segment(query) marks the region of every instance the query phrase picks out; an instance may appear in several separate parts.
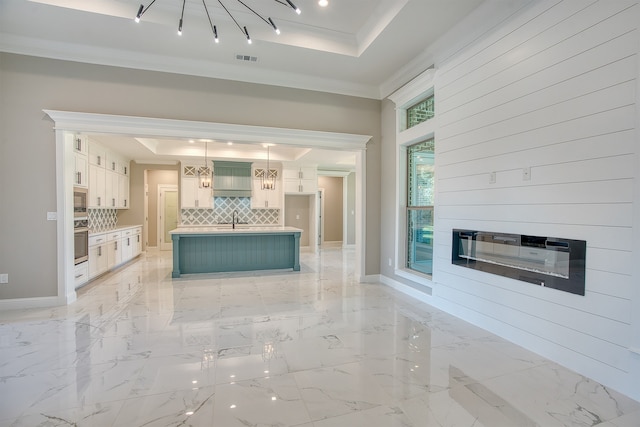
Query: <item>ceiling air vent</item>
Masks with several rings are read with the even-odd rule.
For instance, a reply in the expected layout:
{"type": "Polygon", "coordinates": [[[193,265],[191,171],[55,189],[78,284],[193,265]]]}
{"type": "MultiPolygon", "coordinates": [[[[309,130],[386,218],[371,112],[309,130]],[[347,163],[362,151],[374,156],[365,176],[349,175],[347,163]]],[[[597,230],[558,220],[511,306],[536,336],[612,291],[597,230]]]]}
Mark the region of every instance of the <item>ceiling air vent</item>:
{"type": "Polygon", "coordinates": [[[253,56],[237,54],[236,57],[237,60],[251,62],[255,62],[257,61],[257,57],[253,56]]]}

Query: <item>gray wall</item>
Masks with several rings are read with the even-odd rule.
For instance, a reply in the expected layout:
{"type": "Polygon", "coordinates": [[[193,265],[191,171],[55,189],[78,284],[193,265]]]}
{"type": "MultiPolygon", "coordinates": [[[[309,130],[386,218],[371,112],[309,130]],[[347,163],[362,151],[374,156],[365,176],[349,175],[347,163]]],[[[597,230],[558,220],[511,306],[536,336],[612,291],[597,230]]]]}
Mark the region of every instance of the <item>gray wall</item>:
{"type": "Polygon", "coordinates": [[[351,245],[355,244],[355,226],[356,210],[357,210],[355,197],[356,179],[355,173],[351,173],[344,179],[347,180],[347,189],[346,208],[347,212],[346,219],[347,217],[346,232],[346,244],[351,245]]]}
{"type": "Polygon", "coordinates": [[[343,241],[343,204],[343,178],[339,177],[321,176],[318,179],[318,187],[324,189],[324,222],[323,240],[326,242],[339,242],[343,241]]]}
{"type": "MultiPolygon", "coordinates": [[[[301,234],[300,241],[300,246],[310,246],[310,238],[309,234],[310,224],[310,196],[306,195],[285,195],[285,206],[284,211],[285,217],[284,222],[285,226],[295,227],[304,230],[301,234]]],[[[315,238],[311,241],[315,243],[316,239],[315,238]]]]}
{"type": "MultiPolygon", "coordinates": [[[[157,226],[155,217],[152,217],[151,207],[156,210],[157,201],[151,201],[152,192],[157,194],[157,184],[173,184],[178,185],[179,165],[165,165],[139,164],[134,161],[130,163],[130,193],[131,207],[127,210],[120,210],[118,213],[118,225],[140,225],[144,224],[144,171],[146,170],[152,173],[158,173],[160,178],[155,181],[162,181],[166,180],[168,182],[157,182],[154,190],[149,182],[150,199],[149,204],[149,224],[148,237],[150,246],[155,246],[151,241],[151,233],[157,234],[157,226]],[[171,178],[171,174],[174,174],[175,179],[171,178]]],[[[146,249],[147,242],[143,242],[143,250],[146,249]]]]}
{"type": "Polygon", "coordinates": [[[158,186],[162,184],[178,186],[178,170],[173,171],[161,170],[156,170],[150,169],[148,171],[147,178],[149,197],[149,207],[148,214],[149,216],[148,245],[152,247],[158,247],[158,241],[157,230],[158,224],[157,218],[158,216],[158,186]]]}
{"type": "MultiPolygon", "coordinates": [[[[379,231],[380,115],[380,102],[375,100],[293,89],[204,78],[78,63],[2,53],[0,57],[0,201],[0,273],[9,273],[10,284],[0,286],[0,299],[55,296],[57,292],[56,221],[46,221],[46,211],[56,211],[55,141],[52,123],[41,110],[47,109],[241,124],[373,135],[366,152],[368,179],[367,185],[366,228],[363,233],[366,237],[365,273],[369,275],[379,273],[379,231]],[[34,260],[38,260],[38,268],[34,268],[34,260]]],[[[126,221],[133,219],[131,214],[126,214],[126,221]]]]}

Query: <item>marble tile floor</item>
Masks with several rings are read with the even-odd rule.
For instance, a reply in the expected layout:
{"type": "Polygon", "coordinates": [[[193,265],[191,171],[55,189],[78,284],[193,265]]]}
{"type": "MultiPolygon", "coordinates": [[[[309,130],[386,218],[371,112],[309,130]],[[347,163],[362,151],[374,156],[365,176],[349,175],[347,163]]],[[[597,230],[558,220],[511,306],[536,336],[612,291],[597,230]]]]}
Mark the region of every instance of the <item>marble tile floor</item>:
{"type": "Polygon", "coordinates": [[[65,307],[0,312],[0,426],[67,426],[364,427],[467,427],[567,426],[640,427],[640,404],[593,381],[456,318],[380,284],[357,284],[352,273],[354,251],[331,248],[317,254],[303,253],[301,272],[284,271],[203,275],[171,279],[171,253],[150,252],[81,290],[77,302],[65,307]]]}

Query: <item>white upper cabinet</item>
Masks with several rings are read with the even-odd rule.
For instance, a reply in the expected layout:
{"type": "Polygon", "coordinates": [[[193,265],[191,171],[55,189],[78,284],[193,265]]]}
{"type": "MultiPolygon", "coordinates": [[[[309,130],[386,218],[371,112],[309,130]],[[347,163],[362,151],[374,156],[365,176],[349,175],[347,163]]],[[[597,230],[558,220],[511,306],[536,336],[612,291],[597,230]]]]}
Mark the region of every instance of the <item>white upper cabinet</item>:
{"type": "Polygon", "coordinates": [[[186,165],[182,165],[181,188],[181,209],[194,208],[213,208],[212,189],[210,188],[200,188],[197,175],[198,169],[202,166],[186,165]]]}
{"type": "Polygon", "coordinates": [[[89,164],[97,166],[105,169],[106,161],[106,149],[102,146],[96,143],[90,142],[89,145],[89,164]]]}
{"type": "Polygon", "coordinates": [[[73,139],[73,146],[74,152],[83,155],[88,156],[88,145],[89,143],[87,135],[73,134],[75,135],[70,135],[73,139]]]}
{"type": "Polygon", "coordinates": [[[129,198],[130,192],[130,187],[129,185],[130,181],[128,176],[124,175],[118,175],[118,209],[128,209],[130,206],[129,198]]]}
{"type": "Polygon", "coordinates": [[[105,208],[109,207],[106,200],[106,172],[104,168],[94,164],[89,164],[89,197],[88,208],[105,208]]]}
{"type": "Polygon", "coordinates": [[[83,187],[87,188],[88,184],[88,160],[87,156],[79,153],[74,153],[75,164],[74,173],[74,186],[83,187]]]}
{"type": "Polygon", "coordinates": [[[129,162],[125,160],[119,155],[92,141],[89,141],[88,148],[89,177],[88,181],[89,195],[89,208],[97,208],[128,209],[130,205],[129,196],[130,192],[129,187],[129,162]]]}
{"type": "Polygon", "coordinates": [[[88,139],[86,135],[68,134],[65,137],[72,143],[74,152],[74,176],[73,178],[74,186],[87,188],[88,184],[88,139]]]}
{"type": "Polygon", "coordinates": [[[287,167],[283,170],[284,188],[285,194],[315,194],[317,191],[317,170],[315,167],[303,166],[301,167],[287,167]]]}

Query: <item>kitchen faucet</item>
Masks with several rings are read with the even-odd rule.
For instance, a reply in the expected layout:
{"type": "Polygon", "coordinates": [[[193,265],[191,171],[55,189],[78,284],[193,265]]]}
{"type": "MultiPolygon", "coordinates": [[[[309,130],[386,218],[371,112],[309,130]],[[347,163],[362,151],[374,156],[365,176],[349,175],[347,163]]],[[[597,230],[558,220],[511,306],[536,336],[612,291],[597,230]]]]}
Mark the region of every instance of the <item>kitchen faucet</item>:
{"type": "Polygon", "coordinates": [[[235,229],[235,226],[238,220],[238,211],[236,210],[234,210],[232,216],[232,228],[235,229]]]}

